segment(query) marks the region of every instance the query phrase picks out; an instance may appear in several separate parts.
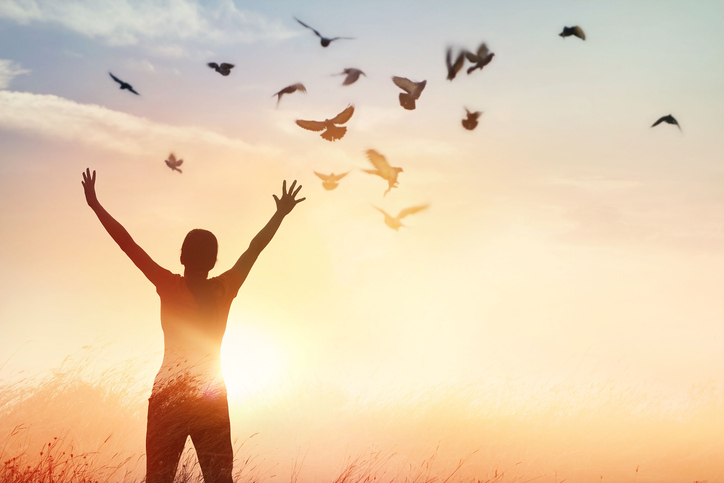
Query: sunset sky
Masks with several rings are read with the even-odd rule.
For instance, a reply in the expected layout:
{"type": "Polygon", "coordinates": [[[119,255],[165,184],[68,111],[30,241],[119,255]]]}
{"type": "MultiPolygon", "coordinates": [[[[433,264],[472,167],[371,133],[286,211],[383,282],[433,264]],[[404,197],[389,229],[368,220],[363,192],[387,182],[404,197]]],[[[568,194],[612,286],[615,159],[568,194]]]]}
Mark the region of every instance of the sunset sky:
{"type": "Polygon", "coordinates": [[[232,306],[224,349],[226,380],[254,392],[315,380],[357,392],[511,380],[644,383],[672,393],[724,377],[724,121],[724,3],[717,1],[469,1],[261,2],[172,0],[107,2],[0,0],[0,358],[4,379],[51,369],[86,346],[107,346],[97,364],[103,368],[131,358],[148,359],[148,382],[160,364],[163,345],[156,291],[112,241],[85,202],[80,180],[86,166],[97,171],[98,199],[158,264],[180,274],[180,243],[192,227],[214,231],[221,244],[215,276],[231,266],[274,211],[282,180],[300,180],[306,200],[290,214],[255,266],[232,306]],[[446,81],[446,47],[474,49],[484,40],[496,56],[484,69],[446,81]],[[344,139],[331,143],[295,125],[295,119],[324,120],[350,104],[357,106],[344,139]],[[366,149],[376,149],[403,170],[399,186],[383,197],[386,182],[367,173],[366,149]],[[428,81],[415,111],[403,110],[391,75],[428,81]],[[373,205],[392,213],[425,202],[430,208],[403,220],[407,227],[392,232],[373,205]],[[350,172],[335,191],[325,191],[314,172],[350,172]],[[328,36],[354,36],[322,48],[314,34],[294,21],[295,16],[328,36]],[[368,76],[347,87],[337,74],[347,67],[361,68],[368,76]],[[484,111],[474,132],[461,128],[465,108],[484,111]],[[275,91],[301,81],[308,91],[284,96],[276,109],[275,91]],[[206,66],[206,62],[230,62],[236,66],[226,78],[206,66]],[[587,40],[557,35],[565,25],[583,27],[587,40]],[[184,160],[181,175],[163,163],[171,151],[184,160]],[[120,90],[108,72],[132,84],[141,96],[120,90]],[[649,126],[666,114],[673,114],[683,130],[671,125],[649,126]]]}

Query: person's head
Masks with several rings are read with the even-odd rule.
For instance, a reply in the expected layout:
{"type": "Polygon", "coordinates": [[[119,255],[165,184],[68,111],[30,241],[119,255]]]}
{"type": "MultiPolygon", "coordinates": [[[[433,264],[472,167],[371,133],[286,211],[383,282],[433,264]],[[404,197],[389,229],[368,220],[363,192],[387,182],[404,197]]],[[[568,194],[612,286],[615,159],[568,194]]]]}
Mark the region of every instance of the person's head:
{"type": "Polygon", "coordinates": [[[182,245],[180,259],[187,272],[196,273],[208,273],[215,265],[217,259],[218,247],[218,243],[216,238],[210,231],[202,229],[192,229],[186,236],[182,245]]]}

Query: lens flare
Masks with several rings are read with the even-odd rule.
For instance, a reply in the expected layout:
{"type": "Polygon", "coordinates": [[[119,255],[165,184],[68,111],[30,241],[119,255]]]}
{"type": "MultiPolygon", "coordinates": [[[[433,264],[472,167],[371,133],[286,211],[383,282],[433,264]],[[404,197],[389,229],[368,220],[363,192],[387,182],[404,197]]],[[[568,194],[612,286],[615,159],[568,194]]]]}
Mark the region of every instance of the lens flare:
{"type": "Polygon", "coordinates": [[[279,381],[285,365],[285,359],[275,343],[267,334],[243,324],[234,322],[230,320],[224,337],[221,354],[222,369],[228,392],[230,402],[241,400],[265,390],[279,381]]]}

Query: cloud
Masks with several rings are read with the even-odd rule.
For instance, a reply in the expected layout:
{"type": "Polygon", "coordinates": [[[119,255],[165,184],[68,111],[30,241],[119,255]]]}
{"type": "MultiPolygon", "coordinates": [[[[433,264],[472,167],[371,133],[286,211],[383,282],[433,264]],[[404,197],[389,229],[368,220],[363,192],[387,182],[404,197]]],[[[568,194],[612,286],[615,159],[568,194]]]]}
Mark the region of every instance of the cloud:
{"type": "Polygon", "coordinates": [[[144,72],[152,73],[156,73],[156,70],[153,64],[146,60],[129,59],[125,61],[125,65],[128,69],[133,70],[144,72]]]}
{"type": "MultiPolygon", "coordinates": [[[[279,20],[272,21],[257,13],[237,9],[232,0],[220,0],[203,2],[191,0],[129,0],[123,1],[103,0],[99,1],[79,0],[7,0],[0,3],[0,17],[12,20],[22,24],[29,24],[34,22],[59,24],[67,29],[92,38],[99,38],[111,45],[133,45],[150,40],[156,43],[171,43],[183,40],[197,40],[220,44],[238,42],[249,43],[261,39],[282,40],[293,36],[297,33],[287,30],[279,20]]],[[[174,45],[165,45],[166,50],[174,51],[174,45]]]]}
{"type": "Polygon", "coordinates": [[[0,59],[0,89],[4,89],[8,87],[13,78],[18,75],[30,73],[30,70],[22,69],[18,64],[11,60],[0,59]]]}
{"type": "Polygon", "coordinates": [[[157,146],[184,146],[200,144],[252,154],[272,156],[278,154],[275,148],[253,146],[242,140],[228,137],[210,130],[195,126],[175,126],[157,123],[147,119],[116,111],[97,105],[79,103],[53,95],[40,95],[28,93],[8,91],[0,91],[0,128],[15,131],[28,131],[44,136],[79,142],[133,155],[142,155],[157,146]]]}

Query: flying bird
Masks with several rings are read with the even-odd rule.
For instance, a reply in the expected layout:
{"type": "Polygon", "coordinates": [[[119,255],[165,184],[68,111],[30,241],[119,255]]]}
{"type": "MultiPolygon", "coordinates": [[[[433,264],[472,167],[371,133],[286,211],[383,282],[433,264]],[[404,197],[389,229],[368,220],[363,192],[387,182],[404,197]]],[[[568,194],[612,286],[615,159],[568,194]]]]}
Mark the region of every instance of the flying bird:
{"type": "Polygon", "coordinates": [[[174,154],[172,153],[171,153],[168,158],[165,162],[168,167],[173,171],[177,171],[182,174],[182,170],[178,167],[182,165],[183,161],[182,159],[176,159],[174,154]]]}
{"type": "Polygon", "coordinates": [[[464,128],[468,130],[472,130],[476,128],[478,124],[478,119],[482,112],[480,111],[472,112],[465,108],[467,116],[466,118],[462,120],[462,124],[464,128]]]}
{"type": "Polygon", "coordinates": [[[120,88],[121,90],[125,89],[137,95],[141,95],[137,92],[136,92],[130,84],[123,81],[114,76],[113,74],[109,72],[110,76],[114,79],[113,80],[120,84],[120,88]]]}
{"type": "Polygon", "coordinates": [[[314,172],[319,178],[323,180],[322,186],[327,190],[331,190],[335,189],[338,185],[338,181],[345,177],[350,171],[337,175],[333,173],[328,175],[324,174],[314,171],[314,172]]]}
{"type": "Polygon", "coordinates": [[[224,76],[228,76],[230,74],[231,70],[234,66],[233,64],[225,63],[218,64],[214,62],[213,62],[206,64],[211,68],[212,68],[217,72],[224,76]]]}
{"type": "Polygon", "coordinates": [[[355,83],[359,79],[360,75],[367,75],[359,69],[353,68],[345,68],[342,73],[336,75],[346,75],[346,77],[341,85],[349,85],[355,83]]]}
{"type": "Polygon", "coordinates": [[[331,142],[342,138],[348,129],[344,126],[337,126],[337,124],[344,124],[351,118],[354,112],[354,105],[349,105],[346,109],[333,118],[323,121],[297,120],[296,123],[302,128],[313,131],[324,131],[321,135],[322,138],[331,142]]]}
{"type": "Polygon", "coordinates": [[[415,102],[419,97],[426,85],[426,80],[419,82],[415,82],[403,77],[393,76],[392,79],[397,86],[405,91],[405,92],[399,94],[399,102],[402,107],[408,110],[414,110],[416,106],[415,102]]]}
{"type": "Polygon", "coordinates": [[[446,65],[448,73],[447,80],[452,81],[456,76],[458,72],[462,69],[465,59],[465,52],[464,50],[459,53],[454,62],[452,60],[452,48],[448,48],[446,54],[446,65]]]}
{"type": "Polygon", "coordinates": [[[304,85],[300,83],[297,83],[286,87],[274,94],[272,97],[277,96],[278,98],[277,103],[277,107],[281,99],[282,95],[286,94],[290,94],[296,91],[300,91],[301,92],[306,93],[306,89],[304,85]]]}
{"type": "Polygon", "coordinates": [[[585,34],[582,28],[578,26],[574,26],[572,27],[564,27],[562,32],[559,35],[562,37],[575,36],[583,40],[586,40],[585,34]]]}
{"type": "Polygon", "coordinates": [[[658,119],[651,127],[654,127],[663,122],[670,124],[675,125],[681,130],[681,128],[679,124],[675,118],[670,114],[669,114],[658,119]]]}
{"type": "Polygon", "coordinates": [[[495,54],[489,51],[486,43],[481,43],[476,52],[466,51],[465,55],[470,62],[474,64],[474,65],[468,68],[467,73],[470,74],[477,69],[481,69],[491,62],[495,54]]]}
{"type": "Polygon", "coordinates": [[[384,221],[387,226],[396,231],[401,227],[405,226],[399,221],[407,216],[418,212],[427,209],[429,205],[420,205],[406,208],[401,210],[396,217],[393,217],[383,210],[374,205],[372,206],[381,212],[384,216],[384,221]]]}
{"type": "Polygon", "coordinates": [[[388,162],[385,157],[373,149],[370,149],[365,152],[369,160],[376,169],[362,169],[367,173],[379,176],[388,182],[388,188],[383,195],[384,197],[393,188],[397,187],[399,183],[397,178],[400,172],[403,172],[403,169],[399,167],[392,167],[388,162]]]}
{"type": "Polygon", "coordinates": [[[326,47],[333,41],[341,39],[355,39],[348,37],[341,37],[327,38],[321,35],[318,31],[295,17],[294,17],[296,21],[305,27],[313,31],[320,39],[320,43],[322,47],[326,47]]]}

